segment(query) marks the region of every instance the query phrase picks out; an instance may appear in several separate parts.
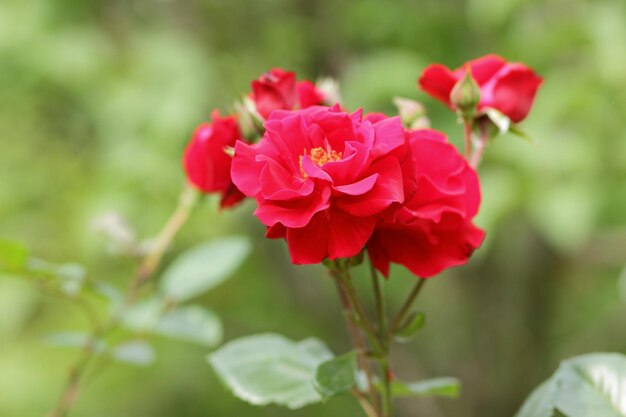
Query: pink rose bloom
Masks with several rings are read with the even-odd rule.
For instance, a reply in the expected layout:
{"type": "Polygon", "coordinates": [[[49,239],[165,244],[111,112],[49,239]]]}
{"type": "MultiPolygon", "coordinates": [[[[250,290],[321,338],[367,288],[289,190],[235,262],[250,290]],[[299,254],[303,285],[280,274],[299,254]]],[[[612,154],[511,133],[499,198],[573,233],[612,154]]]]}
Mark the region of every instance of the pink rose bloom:
{"type": "Polygon", "coordinates": [[[406,153],[404,129],[398,117],[383,119],[374,123],[363,119],[360,111],[349,114],[341,111],[338,106],[331,108],[317,106],[297,111],[274,111],[265,124],[266,132],[258,144],[237,143],[231,173],[234,183],[246,195],[256,199],[258,206],[255,214],[268,229],[268,238],[286,238],[292,261],[297,264],[320,263],[324,258],[334,259],[355,256],[362,250],[372,234],[377,222],[386,211],[393,210],[404,201],[404,181],[401,157],[406,153]]]}
{"type": "Polygon", "coordinates": [[[409,183],[410,191],[406,191],[406,201],[394,215],[379,222],[373,235],[368,243],[368,250],[376,268],[388,277],[390,261],[404,266],[414,274],[421,277],[432,277],[447,268],[466,263],[471,255],[481,244],[484,238],[484,232],[476,227],[472,221],[478,210],[480,203],[480,191],[478,178],[476,173],[452,145],[448,143],[445,135],[434,130],[427,129],[407,132],[413,164],[415,184],[409,183]]]}

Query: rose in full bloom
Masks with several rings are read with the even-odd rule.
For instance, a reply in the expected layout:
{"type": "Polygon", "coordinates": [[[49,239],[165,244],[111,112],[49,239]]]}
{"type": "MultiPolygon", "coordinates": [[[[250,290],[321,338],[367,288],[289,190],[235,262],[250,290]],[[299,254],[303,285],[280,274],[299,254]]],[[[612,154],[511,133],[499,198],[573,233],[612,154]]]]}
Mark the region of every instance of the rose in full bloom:
{"type": "Polygon", "coordinates": [[[398,117],[370,121],[363,118],[360,111],[351,114],[342,112],[338,106],[332,108],[316,106],[296,111],[274,111],[265,124],[266,131],[259,143],[253,145],[237,142],[231,172],[234,183],[246,195],[256,199],[258,206],[255,214],[268,229],[268,238],[286,238],[292,261],[297,264],[319,263],[324,259],[347,258],[358,254],[371,236],[380,217],[387,211],[392,211],[404,201],[404,179],[402,163],[406,140],[402,124],[398,117]]]}
{"type": "Polygon", "coordinates": [[[201,123],[195,130],[190,141],[185,150],[183,158],[183,165],[188,181],[195,187],[204,193],[218,192],[222,196],[220,204],[223,207],[230,207],[242,200],[245,196],[234,186],[230,176],[232,157],[226,153],[226,149],[235,145],[236,141],[243,138],[234,116],[221,117],[218,111],[213,111],[212,116],[212,123],[201,123]]]}
{"type": "Polygon", "coordinates": [[[466,70],[470,68],[472,76],[480,88],[480,100],[478,104],[478,111],[488,108],[495,108],[510,118],[515,123],[522,121],[528,113],[533,103],[538,88],[542,82],[542,78],[534,73],[532,69],[520,63],[511,63],[496,55],[488,55],[468,62],[456,70],[452,70],[440,64],[429,65],[423,72],[419,80],[419,84],[423,90],[432,96],[448,105],[451,109],[456,110],[451,101],[450,94],[456,83],[464,77],[466,70]]]}
{"type": "Polygon", "coordinates": [[[390,262],[398,263],[404,266],[414,274],[421,277],[432,277],[447,268],[466,263],[473,251],[481,245],[485,233],[473,225],[472,221],[478,210],[480,202],[480,191],[478,178],[476,173],[452,145],[448,143],[445,135],[434,130],[427,129],[406,132],[412,162],[413,176],[409,182],[410,190],[405,187],[406,201],[394,214],[379,221],[374,232],[367,245],[370,256],[376,268],[388,277],[390,262]]]}
{"type": "Polygon", "coordinates": [[[273,68],[268,72],[263,74],[256,80],[252,81],[251,86],[252,87],[251,98],[255,104],[258,112],[263,118],[267,119],[273,110],[292,110],[298,108],[302,109],[310,106],[322,104],[325,95],[319,90],[315,86],[312,82],[306,80],[297,82],[295,72],[287,71],[280,68],[273,68]]]}

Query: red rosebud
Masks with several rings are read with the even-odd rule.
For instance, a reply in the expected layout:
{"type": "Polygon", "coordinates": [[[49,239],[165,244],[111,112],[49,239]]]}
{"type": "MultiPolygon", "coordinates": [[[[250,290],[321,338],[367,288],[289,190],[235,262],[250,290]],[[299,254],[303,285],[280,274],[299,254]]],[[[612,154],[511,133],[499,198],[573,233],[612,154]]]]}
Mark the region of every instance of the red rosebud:
{"type": "Polygon", "coordinates": [[[306,80],[297,83],[298,104],[300,109],[322,104],[324,98],[324,94],[319,90],[318,90],[313,82],[306,80]]]}
{"type": "Polygon", "coordinates": [[[321,104],[324,98],[323,93],[315,87],[313,83],[309,81],[296,82],[296,73],[291,71],[286,71],[280,68],[274,68],[262,75],[251,83],[252,90],[251,97],[256,106],[257,111],[263,118],[267,119],[273,110],[292,110],[298,108],[304,108],[315,105],[321,104]]]}
{"type": "Polygon", "coordinates": [[[510,63],[496,55],[488,55],[468,62],[461,67],[453,71],[440,64],[429,65],[423,72],[419,80],[419,84],[423,90],[435,98],[445,103],[453,110],[457,110],[451,101],[450,95],[456,83],[464,77],[466,72],[465,67],[469,66],[473,78],[480,88],[480,100],[478,104],[479,112],[486,108],[495,108],[507,116],[515,123],[522,121],[528,113],[533,103],[538,88],[543,80],[528,67],[520,63],[510,63]]]}
{"type": "Polygon", "coordinates": [[[377,121],[364,120],[360,111],[350,114],[341,111],[338,106],[332,108],[315,106],[300,111],[274,111],[265,125],[266,132],[261,141],[254,145],[237,142],[232,168],[232,180],[243,193],[256,199],[258,206],[255,214],[268,229],[267,237],[286,239],[293,262],[297,264],[319,263],[324,259],[348,258],[357,255],[363,248],[370,237],[380,216],[393,206],[397,206],[404,201],[404,178],[400,159],[396,153],[403,154],[406,142],[400,118],[382,118],[377,121]]]}
{"type": "Polygon", "coordinates": [[[222,197],[220,204],[223,208],[233,206],[245,197],[234,185],[230,176],[232,157],[226,153],[227,148],[235,146],[236,141],[242,138],[235,116],[221,117],[218,111],[213,111],[212,116],[212,122],[199,125],[194,132],[191,140],[185,150],[183,158],[183,165],[188,181],[201,191],[206,193],[215,192],[221,193],[222,197]]]}
{"type": "Polygon", "coordinates": [[[386,217],[377,224],[375,231],[368,243],[367,247],[375,267],[388,277],[390,263],[395,262],[404,266],[417,276],[429,278],[447,268],[466,263],[473,251],[481,245],[485,233],[473,225],[472,221],[478,210],[480,199],[479,181],[476,173],[452,145],[448,143],[445,135],[434,130],[427,129],[407,132],[408,145],[411,157],[403,162],[404,169],[406,202],[390,217],[386,217]]]}

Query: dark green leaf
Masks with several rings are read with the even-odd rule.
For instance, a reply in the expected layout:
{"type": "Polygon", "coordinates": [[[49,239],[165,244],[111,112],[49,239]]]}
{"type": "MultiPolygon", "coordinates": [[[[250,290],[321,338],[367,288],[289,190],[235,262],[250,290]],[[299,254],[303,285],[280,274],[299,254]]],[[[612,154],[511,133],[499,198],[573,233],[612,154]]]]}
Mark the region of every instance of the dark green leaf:
{"type": "Polygon", "coordinates": [[[315,375],[316,387],[319,393],[326,398],[344,393],[352,389],[356,383],[356,374],[357,370],[356,355],[353,351],[350,353],[337,357],[323,363],[318,367],[315,375]]]}
{"type": "Polygon", "coordinates": [[[164,272],[161,287],[162,291],[166,297],[179,301],[186,300],[197,296],[220,284],[230,277],[235,270],[240,266],[250,251],[251,247],[249,240],[244,237],[228,237],[212,241],[191,249],[183,254],[173,262],[171,266],[164,272]]]}
{"type": "Polygon", "coordinates": [[[319,365],[333,356],[327,347],[318,339],[307,339],[300,342],[295,342],[276,334],[263,334],[241,338],[228,343],[208,357],[209,362],[228,388],[239,398],[255,405],[278,404],[294,409],[323,400],[314,386],[315,373],[319,365]]]}
{"type": "Polygon", "coordinates": [[[522,130],[516,125],[511,125],[509,129],[509,132],[523,139],[528,142],[532,143],[533,141],[531,137],[525,132],[522,130]]]}
{"type": "Polygon", "coordinates": [[[405,342],[410,340],[414,338],[417,333],[423,328],[425,321],[425,314],[422,312],[413,312],[407,319],[394,333],[394,338],[399,342],[405,342]]]}

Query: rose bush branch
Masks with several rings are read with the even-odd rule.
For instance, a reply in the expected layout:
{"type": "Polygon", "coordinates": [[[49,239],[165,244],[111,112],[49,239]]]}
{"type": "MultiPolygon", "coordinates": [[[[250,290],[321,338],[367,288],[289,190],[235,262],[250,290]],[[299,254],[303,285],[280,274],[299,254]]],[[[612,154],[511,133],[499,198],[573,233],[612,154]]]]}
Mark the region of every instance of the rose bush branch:
{"type": "Polygon", "coordinates": [[[378,320],[378,332],[382,345],[384,355],[380,360],[381,373],[383,382],[383,415],[388,416],[392,414],[392,400],[391,379],[390,377],[391,371],[388,358],[391,338],[387,335],[388,321],[386,307],[386,303],[384,290],[380,283],[380,278],[368,253],[368,264],[374,292],[377,316],[378,320]]]}
{"type": "Polygon", "coordinates": [[[342,312],[351,341],[358,358],[360,368],[362,369],[366,377],[367,389],[367,398],[363,397],[363,394],[357,390],[353,390],[360,402],[362,406],[366,411],[370,409],[376,417],[380,412],[380,401],[374,386],[374,380],[372,371],[367,354],[368,350],[361,335],[358,320],[352,303],[343,282],[342,273],[335,265],[331,265],[330,272],[335,282],[342,307],[342,312]]]}
{"type": "Polygon", "coordinates": [[[418,278],[418,280],[409,294],[403,303],[400,309],[392,321],[387,334],[389,336],[393,336],[394,332],[402,325],[406,317],[426,282],[426,279],[422,278],[418,278]]]}
{"type": "Polygon", "coordinates": [[[97,351],[95,347],[100,339],[105,337],[117,327],[126,312],[135,302],[142,284],[150,279],[160,264],[163,255],[177,234],[189,217],[196,201],[197,193],[190,186],[185,186],[179,199],[178,205],[160,232],[141,263],[130,285],[122,303],[106,324],[97,327],[89,337],[83,348],[79,359],[72,365],[55,409],[48,415],[52,417],[63,417],[68,414],[78,397],[82,379],[97,351]]]}

